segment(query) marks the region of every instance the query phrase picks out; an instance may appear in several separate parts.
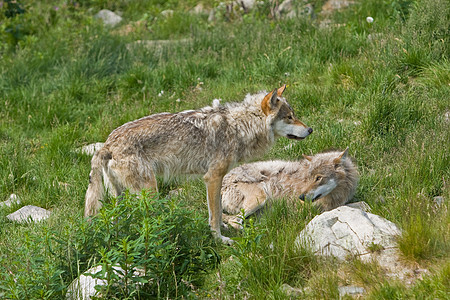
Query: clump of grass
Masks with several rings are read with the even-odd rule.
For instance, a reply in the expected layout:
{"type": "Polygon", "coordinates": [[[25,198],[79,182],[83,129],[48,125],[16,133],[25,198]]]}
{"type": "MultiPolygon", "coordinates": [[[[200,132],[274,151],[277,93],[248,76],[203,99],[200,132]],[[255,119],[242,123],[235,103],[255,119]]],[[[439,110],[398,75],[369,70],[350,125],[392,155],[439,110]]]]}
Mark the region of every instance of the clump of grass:
{"type": "Polygon", "coordinates": [[[438,225],[442,222],[448,222],[448,220],[440,213],[436,215],[430,212],[432,215],[428,214],[428,215],[415,212],[410,217],[410,219],[405,220],[406,224],[403,234],[398,240],[399,248],[406,257],[418,260],[430,259],[432,257],[436,257],[445,256],[445,255],[449,249],[449,240],[448,242],[449,233],[447,229],[443,229],[438,225]]]}

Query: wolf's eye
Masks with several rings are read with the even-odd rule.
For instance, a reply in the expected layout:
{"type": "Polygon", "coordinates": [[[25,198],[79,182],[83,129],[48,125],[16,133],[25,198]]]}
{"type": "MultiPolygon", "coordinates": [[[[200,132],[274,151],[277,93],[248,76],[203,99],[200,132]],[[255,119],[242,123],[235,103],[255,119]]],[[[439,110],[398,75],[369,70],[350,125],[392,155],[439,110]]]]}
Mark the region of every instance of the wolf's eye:
{"type": "Polygon", "coordinates": [[[315,181],[320,181],[322,179],[322,175],[321,177],[320,175],[316,177],[315,181]]]}

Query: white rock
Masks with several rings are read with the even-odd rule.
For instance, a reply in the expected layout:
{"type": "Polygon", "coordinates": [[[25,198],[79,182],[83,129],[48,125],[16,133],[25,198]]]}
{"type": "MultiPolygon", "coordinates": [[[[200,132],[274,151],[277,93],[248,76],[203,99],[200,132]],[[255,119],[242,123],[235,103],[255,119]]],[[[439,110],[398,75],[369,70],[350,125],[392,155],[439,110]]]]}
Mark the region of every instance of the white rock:
{"type": "Polygon", "coordinates": [[[322,7],[322,11],[323,13],[327,13],[337,10],[345,8],[354,3],[355,3],[355,1],[345,0],[328,0],[322,7]]]}
{"type": "Polygon", "coordinates": [[[120,23],[122,21],[122,17],[109,10],[105,9],[103,9],[96,14],[95,17],[100,19],[103,21],[104,25],[108,26],[113,27],[120,23]]]}
{"type": "Polygon", "coordinates": [[[160,14],[164,17],[168,18],[173,16],[174,12],[174,11],[169,9],[167,10],[163,10],[160,14]]]}
{"type": "Polygon", "coordinates": [[[374,247],[383,249],[396,247],[395,238],[401,233],[398,227],[393,223],[379,216],[346,206],[342,206],[317,216],[310,222],[300,234],[295,242],[299,245],[306,243],[310,245],[312,250],[318,254],[336,257],[343,260],[350,255],[355,255],[359,256],[370,253],[374,247]]]}
{"type": "Polygon", "coordinates": [[[275,10],[275,14],[277,18],[284,18],[291,19],[302,16],[310,16],[314,14],[313,6],[309,3],[292,0],[284,0],[275,10]]]}
{"type": "Polygon", "coordinates": [[[26,205],[28,206],[25,206],[13,213],[8,215],[7,218],[11,220],[11,221],[24,222],[35,222],[40,221],[46,219],[50,216],[51,212],[47,210],[36,206],[30,205],[26,205]]]}
{"type": "Polygon", "coordinates": [[[363,287],[351,286],[342,286],[338,288],[340,298],[346,295],[354,296],[363,294],[365,293],[365,289],[363,287]]]}
{"type": "MultiPolygon", "coordinates": [[[[96,285],[105,286],[108,282],[105,280],[94,278],[86,274],[96,274],[102,270],[102,266],[100,265],[88,270],[70,284],[67,290],[66,299],[75,300],[90,300],[92,296],[98,297],[102,297],[95,288],[96,285]]],[[[123,277],[122,273],[125,271],[119,266],[116,266],[112,268],[119,277],[123,277]]],[[[143,275],[143,270],[138,270],[133,272],[135,276],[139,276],[143,275]]]]}
{"type": "Polygon", "coordinates": [[[9,207],[12,205],[16,204],[20,204],[21,201],[19,197],[15,194],[11,194],[8,200],[1,202],[0,203],[0,207],[6,206],[9,207]]]}
{"type": "Polygon", "coordinates": [[[237,1],[240,5],[245,7],[247,9],[253,9],[256,4],[256,0],[241,0],[237,1]]]}
{"type": "MultiPolygon", "coordinates": [[[[404,264],[396,241],[396,237],[401,234],[400,229],[393,223],[379,216],[346,206],[345,205],[317,216],[308,224],[295,241],[298,246],[308,244],[315,253],[319,255],[334,256],[339,259],[343,260],[351,256],[357,256],[362,262],[376,262],[385,272],[388,277],[393,277],[402,281],[407,284],[413,284],[417,279],[421,279],[423,274],[429,272],[425,269],[422,269],[417,265],[404,264]]],[[[341,295],[363,292],[362,290],[354,289],[347,290],[344,286],[340,291],[341,295]]]]}

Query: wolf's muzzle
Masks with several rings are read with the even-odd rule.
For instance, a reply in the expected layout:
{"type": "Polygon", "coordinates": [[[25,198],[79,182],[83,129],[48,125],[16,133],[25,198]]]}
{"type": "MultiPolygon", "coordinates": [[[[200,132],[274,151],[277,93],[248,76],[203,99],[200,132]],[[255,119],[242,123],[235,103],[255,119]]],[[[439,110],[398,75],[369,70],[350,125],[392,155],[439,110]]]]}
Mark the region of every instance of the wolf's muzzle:
{"type": "MultiPolygon", "coordinates": [[[[306,136],[304,137],[300,137],[295,135],[289,134],[288,133],[287,138],[297,140],[304,140],[302,139],[306,138],[306,136]]],[[[313,131],[313,129],[312,128],[308,128],[307,131],[308,131],[308,135],[310,135],[313,131]]]]}
{"type": "Polygon", "coordinates": [[[312,201],[310,202],[313,202],[319,199],[321,199],[319,198],[323,195],[321,194],[320,194],[313,198],[309,198],[309,197],[307,198],[305,194],[301,194],[299,197],[300,200],[305,201],[305,199],[310,200],[312,201]]]}
{"type": "Polygon", "coordinates": [[[293,135],[289,134],[288,133],[287,138],[297,140],[302,140],[306,137],[300,137],[293,135]]]}

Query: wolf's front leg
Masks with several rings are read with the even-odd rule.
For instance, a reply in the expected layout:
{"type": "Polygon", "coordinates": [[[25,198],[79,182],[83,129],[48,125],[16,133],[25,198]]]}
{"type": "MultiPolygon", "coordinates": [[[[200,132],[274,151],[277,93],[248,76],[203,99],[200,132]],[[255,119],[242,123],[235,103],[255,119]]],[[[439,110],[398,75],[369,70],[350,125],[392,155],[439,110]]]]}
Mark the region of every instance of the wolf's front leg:
{"type": "Polygon", "coordinates": [[[207,193],[207,198],[209,214],[209,224],[213,235],[216,239],[220,239],[223,243],[231,245],[234,241],[227,237],[221,235],[222,213],[222,207],[220,194],[222,182],[224,176],[226,171],[227,170],[223,171],[215,169],[210,170],[203,178],[206,185],[207,193]]]}

